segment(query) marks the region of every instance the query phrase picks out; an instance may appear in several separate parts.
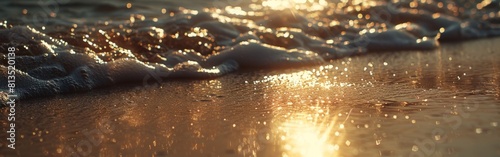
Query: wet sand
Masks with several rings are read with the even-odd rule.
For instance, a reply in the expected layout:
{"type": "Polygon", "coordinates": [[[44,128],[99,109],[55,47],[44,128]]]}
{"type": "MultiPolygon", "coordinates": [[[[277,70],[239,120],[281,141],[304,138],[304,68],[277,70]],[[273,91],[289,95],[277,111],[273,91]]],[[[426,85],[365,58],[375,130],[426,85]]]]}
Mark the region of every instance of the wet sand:
{"type": "MultiPolygon", "coordinates": [[[[476,156],[489,157],[500,156],[500,99],[500,37],[460,43],[442,44],[440,48],[432,51],[422,51],[375,53],[335,60],[328,64],[298,69],[255,71],[251,70],[234,73],[211,80],[165,80],[160,86],[125,85],[80,93],[20,101],[16,109],[17,148],[13,150],[7,148],[3,139],[0,143],[0,156],[167,156],[171,157],[200,156],[349,156],[442,156],[463,157],[476,156]]],[[[1,118],[2,129],[7,127],[6,120],[1,118]]],[[[6,109],[2,107],[2,114],[8,113],[6,109]]],[[[4,129],[1,137],[6,136],[4,129]]]]}

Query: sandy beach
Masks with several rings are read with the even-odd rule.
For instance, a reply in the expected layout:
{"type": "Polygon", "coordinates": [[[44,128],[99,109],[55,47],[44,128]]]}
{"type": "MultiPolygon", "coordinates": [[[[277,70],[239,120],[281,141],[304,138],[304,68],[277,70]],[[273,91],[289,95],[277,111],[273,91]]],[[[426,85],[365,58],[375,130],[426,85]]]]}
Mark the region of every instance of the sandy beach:
{"type": "MultiPolygon", "coordinates": [[[[243,70],[210,80],[186,80],[180,79],[166,80],[158,86],[146,87],[140,84],[129,84],[99,89],[87,92],[18,101],[16,116],[18,140],[15,150],[8,149],[4,141],[0,142],[0,156],[164,156],[171,157],[208,156],[212,157],[251,156],[341,156],[349,157],[362,156],[399,156],[422,157],[426,156],[467,157],[474,156],[491,157],[500,156],[500,99],[500,37],[459,43],[443,43],[437,50],[376,53],[334,60],[327,64],[296,69],[274,70],[243,70]]],[[[6,126],[7,122],[1,119],[2,125],[6,126]]],[[[7,113],[7,109],[2,108],[2,113],[7,113]]]]}

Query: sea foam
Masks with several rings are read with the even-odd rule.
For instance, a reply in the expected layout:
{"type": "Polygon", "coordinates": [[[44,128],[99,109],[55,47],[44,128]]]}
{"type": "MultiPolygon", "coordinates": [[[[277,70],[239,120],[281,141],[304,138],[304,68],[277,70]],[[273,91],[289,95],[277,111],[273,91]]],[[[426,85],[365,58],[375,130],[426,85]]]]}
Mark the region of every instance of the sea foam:
{"type": "MultiPolygon", "coordinates": [[[[295,7],[287,9],[276,9],[259,2],[252,2],[248,5],[189,9],[182,7],[164,7],[161,13],[150,13],[155,7],[147,5],[126,10],[121,9],[118,3],[96,3],[81,5],[64,4],[57,17],[51,18],[41,26],[9,17],[1,17],[6,20],[1,23],[0,40],[2,52],[0,70],[0,82],[7,82],[7,47],[16,47],[16,93],[21,99],[82,91],[129,82],[147,84],[152,81],[161,81],[168,78],[209,78],[218,77],[242,68],[255,69],[288,68],[323,64],[334,59],[371,52],[405,50],[428,50],[438,48],[440,42],[465,40],[497,36],[500,35],[498,2],[457,2],[453,1],[409,2],[403,1],[395,3],[384,1],[372,1],[365,3],[344,2],[320,4],[315,1],[310,1],[300,4],[311,8],[295,7]],[[70,6],[89,11],[96,18],[76,14],[64,8],[70,6]],[[102,17],[109,18],[114,20],[102,20],[102,17]],[[107,10],[111,4],[115,9],[107,10]],[[82,22],[82,17],[90,19],[82,22]]],[[[31,5],[13,2],[4,2],[15,7],[36,9],[31,5]]],[[[7,94],[8,86],[2,83],[0,89],[2,95],[7,94]]]]}

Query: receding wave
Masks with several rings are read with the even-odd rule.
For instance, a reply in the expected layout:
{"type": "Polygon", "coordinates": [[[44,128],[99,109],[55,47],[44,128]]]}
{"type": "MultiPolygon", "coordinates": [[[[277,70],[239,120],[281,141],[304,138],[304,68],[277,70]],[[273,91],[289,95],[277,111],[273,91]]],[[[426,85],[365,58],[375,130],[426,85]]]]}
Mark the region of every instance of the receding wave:
{"type": "MultiPolygon", "coordinates": [[[[264,69],[297,67],[322,64],[334,59],[371,52],[409,50],[428,50],[437,48],[440,42],[465,40],[500,36],[500,2],[491,0],[473,1],[430,0],[426,1],[358,1],[354,0],[334,1],[316,0],[312,1],[300,0],[283,1],[273,0],[224,3],[218,1],[200,1],[202,7],[186,2],[156,2],[132,3],[55,1],[45,6],[39,3],[3,2],[0,12],[9,17],[0,17],[1,71],[0,80],[7,82],[7,47],[16,47],[16,92],[21,99],[81,91],[128,82],[148,83],[168,78],[214,78],[243,68],[250,69],[264,69]]],[[[0,84],[1,96],[5,97],[8,89],[6,84],[0,84]]]]}

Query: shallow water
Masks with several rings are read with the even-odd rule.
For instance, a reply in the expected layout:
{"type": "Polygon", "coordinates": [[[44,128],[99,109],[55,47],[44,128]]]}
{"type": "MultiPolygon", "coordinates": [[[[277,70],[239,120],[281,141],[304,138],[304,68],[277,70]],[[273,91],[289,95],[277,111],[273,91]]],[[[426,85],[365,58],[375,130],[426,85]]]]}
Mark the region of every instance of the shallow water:
{"type": "Polygon", "coordinates": [[[43,99],[21,101],[22,105],[18,106],[18,147],[14,152],[4,145],[0,146],[0,154],[7,156],[201,156],[280,156],[299,157],[319,156],[331,157],[400,156],[421,157],[425,156],[444,157],[468,157],[472,156],[493,157],[500,156],[500,129],[498,125],[500,118],[500,68],[499,37],[457,44],[446,44],[435,50],[388,53],[374,53],[362,56],[344,58],[319,66],[282,70],[267,70],[238,72],[208,80],[169,80],[157,86],[142,86],[132,85],[43,99]]]}
{"type": "MultiPolygon", "coordinates": [[[[0,1],[1,82],[7,82],[7,48],[16,47],[16,93],[20,97],[16,108],[17,150],[11,150],[0,140],[0,156],[276,156],[361,156],[450,156],[457,157],[480,156],[489,157],[500,156],[500,137],[498,124],[500,117],[500,38],[492,38],[452,44],[447,42],[493,37],[500,35],[498,1],[349,1],[298,0],[290,1],[263,0],[241,1],[98,1],[94,0],[82,1],[59,0],[49,4],[38,1],[0,1]],[[95,89],[110,86],[114,88],[95,89]]],[[[2,83],[0,87],[0,96],[3,104],[9,87],[2,83]]],[[[5,118],[0,118],[2,128],[9,128],[5,118]]],[[[8,115],[9,109],[1,107],[2,115],[8,115]]]]}
{"type": "MultiPolygon", "coordinates": [[[[146,84],[153,82],[160,82],[166,78],[208,78],[217,77],[242,69],[267,69],[300,67],[323,64],[328,61],[369,52],[407,50],[429,50],[438,48],[440,42],[473,39],[491,37],[500,35],[498,1],[396,1],[345,1],[305,0],[283,1],[274,0],[230,1],[187,1],[183,2],[171,1],[77,1],[65,0],[43,1],[21,1],[1,1],[0,14],[0,41],[3,51],[11,47],[16,47],[16,93],[20,99],[86,91],[101,87],[131,82],[142,82],[146,84]]],[[[7,71],[7,50],[2,52],[2,71],[7,71]]],[[[2,101],[7,99],[7,84],[0,84],[2,101]]],[[[2,73],[0,80],[6,82],[8,76],[2,73]]]]}

